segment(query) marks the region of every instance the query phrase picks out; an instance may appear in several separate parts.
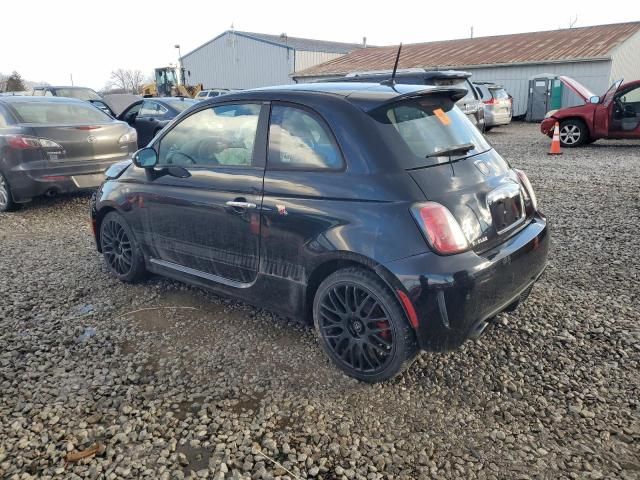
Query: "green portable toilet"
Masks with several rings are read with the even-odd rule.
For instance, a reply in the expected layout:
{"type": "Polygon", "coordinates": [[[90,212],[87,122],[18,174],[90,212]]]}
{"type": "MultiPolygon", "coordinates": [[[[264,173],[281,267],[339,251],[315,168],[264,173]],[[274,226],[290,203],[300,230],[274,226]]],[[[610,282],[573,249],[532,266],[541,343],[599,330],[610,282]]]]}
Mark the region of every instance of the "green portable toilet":
{"type": "Polygon", "coordinates": [[[526,117],[526,121],[533,122],[537,122],[543,120],[547,112],[553,109],[561,108],[562,100],[562,83],[555,74],[543,73],[529,79],[529,91],[526,117]]]}
{"type": "Polygon", "coordinates": [[[563,87],[563,83],[558,79],[554,79],[552,82],[551,94],[550,103],[550,110],[556,110],[562,108],[563,87]]]}

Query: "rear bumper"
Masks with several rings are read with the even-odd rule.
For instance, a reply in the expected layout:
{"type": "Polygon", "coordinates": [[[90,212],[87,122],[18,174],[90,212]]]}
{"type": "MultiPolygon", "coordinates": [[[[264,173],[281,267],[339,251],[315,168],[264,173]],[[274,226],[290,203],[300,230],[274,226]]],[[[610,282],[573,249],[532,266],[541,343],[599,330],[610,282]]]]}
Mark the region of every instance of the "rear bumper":
{"type": "Polygon", "coordinates": [[[93,161],[81,162],[71,162],[67,164],[50,162],[31,162],[24,164],[19,164],[7,172],[6,176],[10,186],[12,195],[16,202],[26,202],[35,197],[51,193],[55,194],[72,192],[85,189],[96,188],[104,179],[104,171],[120,159],[100,162],[93,161]]]}
{"type": "Polygon", "coordinates": [[[487,127],[491,127],[511,124],[512,116],[511,112],[494,112],[490,110],[485,110],[485,123],[487,127]]]}
{"type": "Polygon", "coordinates": [[[540,214],[515,236],[497,247],[480,255],[471,251],[451,256],[440,256],[433,253],[428,253],[391,262],[384,266],[400,281],[415,309],[418,319],[417,337],[420,347],[427,350],[448,350],[458,347],[477,330],[479,324],[505,310],[512,308],[528,295],[530,288],[543,272],[546,266],[550,237],[546,219],[540,214]]]}

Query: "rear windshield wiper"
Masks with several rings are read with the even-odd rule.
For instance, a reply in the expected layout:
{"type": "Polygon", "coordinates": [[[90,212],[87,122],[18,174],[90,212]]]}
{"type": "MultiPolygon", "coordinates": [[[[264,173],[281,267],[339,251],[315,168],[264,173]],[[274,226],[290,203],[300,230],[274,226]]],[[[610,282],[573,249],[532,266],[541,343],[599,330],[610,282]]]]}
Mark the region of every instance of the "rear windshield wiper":
{"type": "Polygon", "coordinates": [[[477,147],[472,143],[467,143],[465,144],[455,145],[445,149],[426,155],[425,158],[439,157],[444,156],[450,156],[456,154],[465,154],[471,150],[475,149],[477,147]]]}

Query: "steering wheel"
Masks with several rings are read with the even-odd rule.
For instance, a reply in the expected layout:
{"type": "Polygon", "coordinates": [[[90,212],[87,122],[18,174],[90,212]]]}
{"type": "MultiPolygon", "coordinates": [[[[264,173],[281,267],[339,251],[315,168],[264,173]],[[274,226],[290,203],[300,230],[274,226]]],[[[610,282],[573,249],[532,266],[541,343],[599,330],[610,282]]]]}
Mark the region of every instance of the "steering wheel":
{"type": "Polygon", "coordinates": [[[197,164],[196,160],[187,154],[179,150],[176,150],[171,152],[170,153],[171,156],[176,155],[181,155],[184,157],[193,164],[197,164]]]}

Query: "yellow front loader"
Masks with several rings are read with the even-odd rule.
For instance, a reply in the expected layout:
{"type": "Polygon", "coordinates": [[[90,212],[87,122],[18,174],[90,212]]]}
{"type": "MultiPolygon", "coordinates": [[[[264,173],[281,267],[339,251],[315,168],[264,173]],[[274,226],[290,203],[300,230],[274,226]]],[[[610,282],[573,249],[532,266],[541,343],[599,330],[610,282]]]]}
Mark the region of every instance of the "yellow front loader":
{"type": "Polygon", "coordinates": [[[155,69],[155,82],[143,86],[142,93],[144,97],[183,97],[194,98],[203,88],[202,83],[194,86],[180,84],[177,77],[175,67],[161,67],[155,69]]]}

